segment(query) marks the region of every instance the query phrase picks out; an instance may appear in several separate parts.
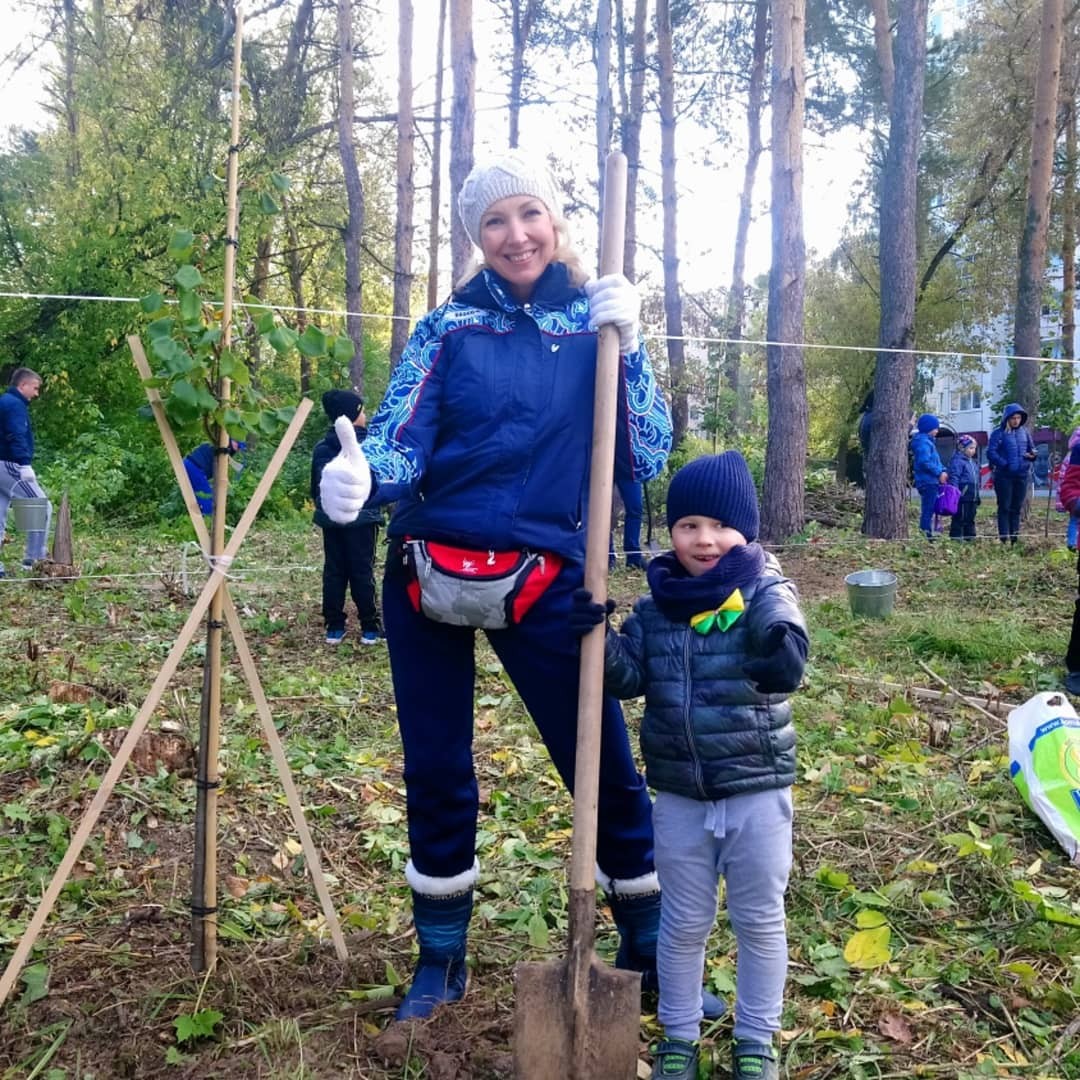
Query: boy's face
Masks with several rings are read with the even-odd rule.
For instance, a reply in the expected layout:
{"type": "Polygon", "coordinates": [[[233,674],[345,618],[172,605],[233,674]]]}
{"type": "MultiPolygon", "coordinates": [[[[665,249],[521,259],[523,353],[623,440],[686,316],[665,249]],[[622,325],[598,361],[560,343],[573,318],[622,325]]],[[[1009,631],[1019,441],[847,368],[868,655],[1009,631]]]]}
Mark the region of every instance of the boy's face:
{"type": "Polygon", "coordinates": [[[1022,415],[1019,413],[1012,413],[1007,422],[1010,427],[1015,429],[1021,425],[1022,419],[1022,415]]]}
{"type": "Polygon", "coordinates": [[[673,549],[680,564],[693,577],[700,576],[713,568],[722,557],[733,547],[747,544],[747,539],[741,532],[724,524],[720,521],[703,515],[692,515],[677,519],[671,530],[673,549]]]}
{"type": "Polygon", "coordinates": [[[353,423],[354,428],[367,427],[367,416],[362,406],[353,423]]]}

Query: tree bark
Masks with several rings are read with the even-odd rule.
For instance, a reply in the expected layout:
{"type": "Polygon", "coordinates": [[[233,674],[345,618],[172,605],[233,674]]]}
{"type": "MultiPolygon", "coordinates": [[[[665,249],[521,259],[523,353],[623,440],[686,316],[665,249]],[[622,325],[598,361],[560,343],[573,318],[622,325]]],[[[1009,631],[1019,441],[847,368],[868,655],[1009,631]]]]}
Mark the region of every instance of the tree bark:
{"type": "MultiPolygon", "coordinates": [[[[1077,132],[1076,127],[1075,87],[1070,87],[1069,96],[1064,105],[1065,121],[1065,151],[1061,205],[1062,227],[1062,266],[1063,274],[1062,297],[1062,358],[1075,359],[1075,344],[1076,268],[1075,259],[1076,231],[1077,132]]],[[[1068,381],[1075,385],[1075,378],[1072,366],[1063,364],[1068,381]]]]}
{"type": "Polygon", "coordinates": [[[522,90],[525,70],[524,59],[529,37],[539,6],[539,0],[511,0],[511,24],[512,50],[509,101],[509,147],[516,148],[519,144],[520,113],[522,106],[522,90]]]}
{"type": "Polygon", "coordinates": [[[765,61],[768,48],[769,0],[756,0],[753,37],[753,49],[746,110],[748,144],[735,238],[731,288],[728,296],[725,336],[731,340],[724,346],[723,375],[733,393],[730,420],[733,429],[738,430],[741,420],[739,385],[742,346],[738,343],[743,337],[746,304],[745,261],[757,168],[762,151],[761,132],[761,116],[764,104],[765,61]]]}
{"type": "Polygon", "coordinates": [[[345,285],[346,333],[356,349],[350,362],[350,380],[354,390],[363,396],[364,373],[363,354],[361,262],[360,258],[365,209],[363,188],[356,156],[354,133],[355,99],[354,86],[354,55],[352,17],[352,0],[337,0],[337,22],[339,57],[339,84],[338,141],[347,199],[346,220],[342,230],[345,252],[345,285]]]}
{"type": "MultiPolygon", "coordinates": [[[[1064,0],[1043,0],[1040,36],[1040,50],[1037,68],[1025,220],[1019,247],[1017,297],[1014,332],[1014,352],[1017,357],[1036,358],[1040,356],[1042,295],[1044,283],[1063,30],[1064,0]]],[[[1038,359],[1016,359],[1016,399],[1034,421],[1038,407],[1038,383],[1039,363],[1038,359]]]]}
{"type": "Polygon", "coordinates": [[[769,424],[762,505],[761,534],[766,541],[782,541],[802,529],[805,519],[804,492],[808,423],[803,348],[805,276],[805,250],[802,201],[803,175],[802,139],[805,99],[805,0],[772,0],[772,264],[770,269],[766,351],[769,424]]]}
{"type": "Polygon", "coordinates": [[[396,206],[393,314],[390,349],[390,368],[397,366],[408,339],[411,290],[413,281],[412,262],[414,194],[414,143],[415,137],[412,94],[412,69],[413,7],[412,0],[399,0],[398,55],[399,59],[396,172],[397,197],[396,206]]]}
{"type": "Polygon", "coordinates": [[[443,121],[443,82],[444,50],[447,8],[447,0],[440,0],[438,30],[436,50],[435,96],[432,141],[430,217],[429,230],[429,254],[427,292],[427,304],[429,311],[438,305],[438,290],[440,231],[441,185],[443,121]]]}
{"type": "MultiPolygon", "coordinates": [[[[285,225],[288,242],[288,248],[286,254],[286,264],[293,304],[296,308],[295,327],[299,334],[303,333],[308,324],[304,290],[304,272],[305,268],[300,252],[300,238],[292,215],[287,209],[285,217],[285,225]]],[[[311,390],[311,358],[298,350],[300,370],[300,394],[305,397],[311,390]]]]}
{"type": "Polygon", "coordinates": [[[674,446],[678,446],[686,434],[688,423],[688,389],[686,385],[682,305],[679,287],[679,265],[677,241],[676,153],[675,148],[676,120],[674,100],[674,70],[671,13],[669,0],[657,0],[657,48],[659,63],[663,237],[664,300],[670,387],[670,398],[674,446]]]}
{"type": "Polygon", "coordinates": [[[633,29],[629,100],[629,108],[622,127],[622,147],[627,159],[627,181],[626,232],[624,246],[624,274],[631,281],[635,281],[636,267],[636,216],[637,192],[641,153],[641,128],[646,70],[645,54],[648,19],[648,0],[636,0],[633,29]]]}
{"type": "Polygon", "coordinates": [[[876,53],[883,96],[887,111],[891,113],[893,104],[895,75],[893,58],[891,28],[888,6],[888,0],[870,0],[870,5],[872,10],[876,53]]]}
{"type": "MultiPolygon", "coordinates": [[[[456,197],[473,165],[475,94],[475,57],[472,28],[472,0],[451,0],[450,12],[451,56],[454,89],[451,122],[452,130],[450,164],[450,176],[452,199],[456,197]]],[[[452,266],[454,282],[463,273],[472,253],[472,246],[458,215],[455,211],[452,215],[451,236],[452,266]]]]}
{"type": "Polygon", "coordinates": [[[913,349],[916,276],[916,188],[926,64],[927,0],[913,0],[901,5],[896,40],[896,77],[887,150],[883,172],[879,213],[881,300],[879,347],[894,351],[880,351],[876,363],[870,445],[866,466],[865,534],[880,538],[906,538],[909,495],[907,448],[915,361],[913,349]]]}
{"type": "MultiPolygon", "coordinates": [[[[611,79],[612,27],[612,0],[598,0],[595,43],[596,71],[596,123],[598,208],[604,205],[604,188],[606,159],[612,144],[613,120],[613,99],[611,79]]],[[[598,211],[597,253],[601,250],[604,223],[598,211]]]]}

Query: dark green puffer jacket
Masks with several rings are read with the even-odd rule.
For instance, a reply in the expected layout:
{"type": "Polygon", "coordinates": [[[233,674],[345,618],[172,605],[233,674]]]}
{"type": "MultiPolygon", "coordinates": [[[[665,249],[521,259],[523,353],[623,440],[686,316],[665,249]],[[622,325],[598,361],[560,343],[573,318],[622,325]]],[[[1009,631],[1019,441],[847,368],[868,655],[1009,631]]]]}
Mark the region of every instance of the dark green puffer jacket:
{"type": "Polygon", "coordinates": [[[609,630],[606,639],[605,690],[622,699],[646,696],[640,739],[650,787],[701,800],[716,800],[743,793],[785,787],[794,784],[796,738],[786,694],[762,695],[742,672],[742,665],[756,656],[759,644],[774,623],[785,622],[806,630],[793,583],[782,576],[776,559],[769,554],[764,574],[742,591],[747,611],[727,630],[700,635],[686,623],[669,621],[650,595],[640,598],[619,632],[609,630]]]}

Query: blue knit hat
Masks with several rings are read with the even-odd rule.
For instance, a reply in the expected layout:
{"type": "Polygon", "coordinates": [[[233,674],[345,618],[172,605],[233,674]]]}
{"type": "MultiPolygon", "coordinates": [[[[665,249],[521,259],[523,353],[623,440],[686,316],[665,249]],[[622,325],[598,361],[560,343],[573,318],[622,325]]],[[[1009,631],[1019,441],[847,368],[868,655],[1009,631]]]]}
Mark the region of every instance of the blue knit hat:
{"type": "Polygon", "coordinates": [[[923,414],[918,418],[917,425],[918,432],[928,434],[932,431],[940,428],[940,423],[938,417],[932,414],[923,414]]]}
{"type": "Polygon", "coordinates": [[[669,530],[681,518],[694,515],[707,516],[739,531],[749,541],[756,540],[759,529],[759,512],[756,488],[747,463],[738,451],[731,450],[715,456],[704,456],[691,461],[677,472],[672,479],[667,496],[667,522],[669,530]]]}

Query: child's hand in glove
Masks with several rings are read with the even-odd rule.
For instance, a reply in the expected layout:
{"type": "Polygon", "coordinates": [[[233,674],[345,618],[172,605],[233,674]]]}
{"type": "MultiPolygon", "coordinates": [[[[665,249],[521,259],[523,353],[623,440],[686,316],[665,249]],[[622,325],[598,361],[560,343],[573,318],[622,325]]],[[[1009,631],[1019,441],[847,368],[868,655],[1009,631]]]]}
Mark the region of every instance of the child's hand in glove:
{"type": "Polygon", "coordinates": [[[346,416],[339,416],[335,422],[334,427],[342,448],[339,454],[324,467],[320,482],[320,498],[323,510],[331,520],[338,524],[345,525],[354,521],[370,495],[372,484],[370,469],[357,439],[356,429],[346,416]]]}
{"type": "Polygon", "coordinates": [[[594,330],[605,324],[614,324],[619,331],[620,353],[627,354],[637,351],[641,301],[639,291],[621,274],[611,274],[586,282],[584,288],[590,300],[590,314],[589,327],[594,330]]]}
{"type": "Polygon", "coordinates": [[[613,613],[616,607],[614,599],[609,598],[604,605],[593,601],[592,594],[588,589],[578,588],[572,594],[572,601],[568,621],[572,634],[577,637],[583,637],[613,613]]]}
{"type": "Polygon", "coordinates": [[[758,691],[763,694],[790,693],[797,689],[801,681],[808,652],[808,642],[803,631],[788,623],[777,623],[768,630],[762,643],[759,656],[743,665],[743,672],[755,684],[758,691]]]}

